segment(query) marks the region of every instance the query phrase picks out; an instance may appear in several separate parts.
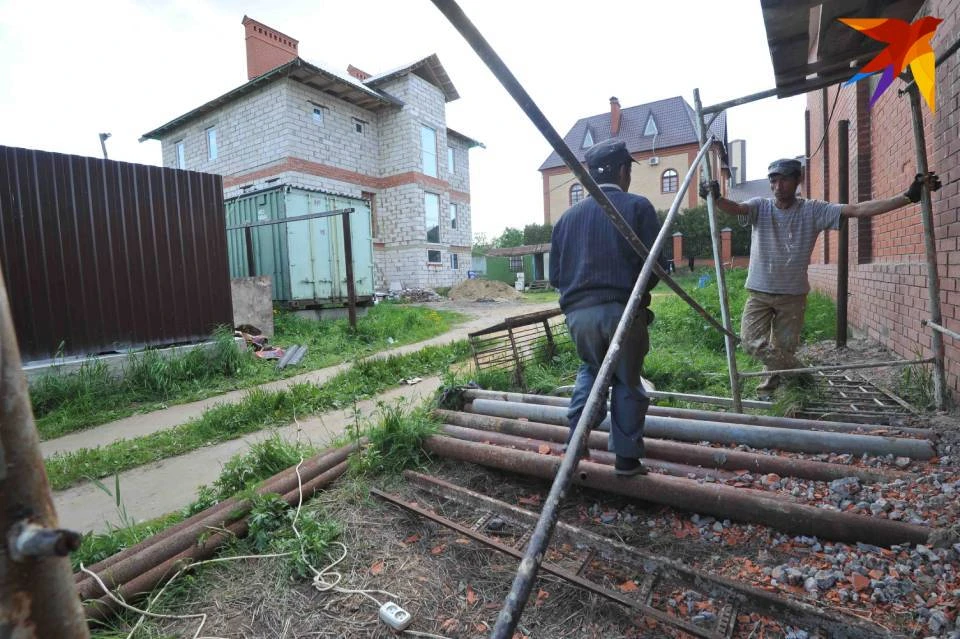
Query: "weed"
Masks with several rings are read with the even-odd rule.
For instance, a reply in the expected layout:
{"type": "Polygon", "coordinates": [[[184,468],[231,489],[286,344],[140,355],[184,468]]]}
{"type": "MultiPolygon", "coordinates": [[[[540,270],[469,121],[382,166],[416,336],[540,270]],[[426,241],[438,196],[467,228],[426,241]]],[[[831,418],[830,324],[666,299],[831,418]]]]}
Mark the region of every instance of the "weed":
{"type": "Polygon", "coordinates": [[[436,421],[430,414],[430,406],[421,406],[408,412],[401,401],[390,404],[378,401],[378,415],[377,424],[366,431],[370,444],[360,455],[355,456],[353,468],[356,473],[364,474],[375,473],[397,474],[406,468],[418,466],[423,458],[424,452],[421,445],[424,439],[437,431],[438,425],[436,421]]]}
{"type": "Polygon", "coordinates": [[[170,404],[200,399],[231,390],[248,387],[371,354],[391,346],[419,341],[440,334],[462,318],[459,314],[419,307],[384,303],[372,308],[366,316],[359,319],[356,333],[350,331],[348,320],[310,321],[282,311],[276,315],[274,342],[281,346],[300,344],[308,346],[307,355],[299,366],[280,371],[236,347],[232,331],[226,328],[217,329],[211,344],[178,356],[164,357],[155,349],[132,355],[122,375],[117,377],[101,362],[87,362],[75,373],[50,373],[39,378],[31,385],[31,398],[41,439],[50,439],[142,411],[152,410],[170,404]]]}
{"type": "Polygon", "coordinates": [[[275,493],[255,496],[249,517],[249,531],[246,543],[260,554],[281,553],[290,553],[289,564],[292,573],[300,577],[312,576],[311,566],[320,565],[323,561],[330,543],[340,535],[340,528],[338,524],[325,518],[316,509],[301,509],[299,513],[275,493]]]}
{"type": "Polygon", "coordinates": [[[207,410],[199,417],[177,427],[130,440],[121,440],[105,446],[54,455],[45,462],[51,488],[58,490],[68,487],[86,478],[100,478],[151,462],[192,451],[200,447],[229,440],[270,427],[289,424],[295,417],[348,406],[356,399],[371,397],[395,385],[402,379],[419,376],[424,377],[449,369],[451,363],[468,357],[469,347],[464,340],[447,345],[427,347],[410,354],[365,360],[319,386],[312,384],[297,384],[287,389],[273,392],[258,389],[251,392],[238,403],[217,405],[207,410]]]}
{"type": "MultiPolygon", "coordinates": [[[[896,386],[896,392],[907,401],[919,407],[927,407],[933,404],[932,379],[932,369],[922,365],[915,365],[902,367],[896,386]]],[[[917,355],[917,360],[922,356],[917,355]]]]}

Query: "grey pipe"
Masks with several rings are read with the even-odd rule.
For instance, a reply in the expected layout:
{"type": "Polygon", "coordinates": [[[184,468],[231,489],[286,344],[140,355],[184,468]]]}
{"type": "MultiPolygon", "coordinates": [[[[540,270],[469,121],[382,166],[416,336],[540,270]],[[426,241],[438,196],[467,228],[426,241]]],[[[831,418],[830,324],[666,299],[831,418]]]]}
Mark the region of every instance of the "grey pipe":
{"type": "MultiPolygon", "coordinates": [[[[935,440],[938,436],[935,430],[925,429],[865,424],[850,422],[836,422],[773,416],[654,406],[650,406],[647,414],[651,415],[749,425],[767,426],[794,429],[841,432],[855,432],[861,434],[870,434],[863,431],[877,429],[898,434],[909,434],[935,440]]],[[[473,389],[466,389],[463,395],[466,400],[485,399],[565,407],[569,405],[570,398],[564,397],[473,389]]]]}
{"type": "MultiPolygon", "coordinates": [[[[881,456],[890,454],[926,461],[934,456],[934,449],[930,441],[924,440],[829,432],[818,432],[763,426],[737,425],[711,421],[685,419],[647,415],[645,423],[645,435],[649,437],[697,442],[706,440],[726,444],[743,444],[756,448],[778,449],[791,452],[867,454],[881,456]]],[[[477,399],[469,406],[472,412],[507,418],[525,418],[544,423],[567,425],[567,409],[563,407],[513,403],[493,400],[477,399]]],[[[597,428],[609,431],[609,416],[597,428]]]]}

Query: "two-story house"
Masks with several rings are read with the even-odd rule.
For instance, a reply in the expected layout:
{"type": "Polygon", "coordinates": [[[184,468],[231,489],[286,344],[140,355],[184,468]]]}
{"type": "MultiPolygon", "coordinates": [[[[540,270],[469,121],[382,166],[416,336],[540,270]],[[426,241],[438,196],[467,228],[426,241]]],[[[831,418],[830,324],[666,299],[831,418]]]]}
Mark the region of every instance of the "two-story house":
{"type": "MultiPolygon", "coordinates": [[[[633,167],[630,191],[646,196],[656,209],[668,210],[674,199],[681,181],[691,165],[699,149],[694,110],[680,96],[622,109],[617,97],[610,98],[610,111],[579,119],[564,137],[565,142],[582,163],[586,151],[595,143],[611,138],[621,139],[640,165],[633,167]]],[[[554,151],[538,169],[543,177],[544,224],[554,224],[569,207],[586,197],[587,192],[554,151]]],[[[727,140],[726,114],[722,111],[711,126],[721,153],[711,155],[724,157],[727,140]]],[[[726,162],[716,162],[713,171],[725,188],[730,174],[726,162]]],[[[685,201],[686,207],[694,207],[698,204],[696,189],[690,188],[685,201]]]]}
{"type": "Polygon", "coordinates": [[[309,63],[298,56],[298,41],[246,16],[242,19],[245,30],[248,82],[145,134],[143,138],[161,141],[164,166],[223,175],[225,199],[282,185],[366,200],[371,211],[376,287],[401,286],[409,287],[448,286],[465,279],[470,266],[472,241],[468,150],[482,144],[447,127],[445,104],[460,97],[436,54],[375,76],[350,66],[343,76],[309,63]]]}

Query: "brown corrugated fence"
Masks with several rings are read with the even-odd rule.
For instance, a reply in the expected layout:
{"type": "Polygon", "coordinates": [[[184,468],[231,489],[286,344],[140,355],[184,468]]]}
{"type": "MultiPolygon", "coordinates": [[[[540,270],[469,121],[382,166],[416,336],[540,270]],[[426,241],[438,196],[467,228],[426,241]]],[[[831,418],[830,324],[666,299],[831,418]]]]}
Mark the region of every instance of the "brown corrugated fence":
{"type": "Polygon", "coordinates": [[[91,158],[0,146],[0,256],[23,361],[41,360],[59,355],[91,355],[140,347],[194,342],[207,338],[217,325],[232,323],[222,184],[221,176],[91,158]]]}

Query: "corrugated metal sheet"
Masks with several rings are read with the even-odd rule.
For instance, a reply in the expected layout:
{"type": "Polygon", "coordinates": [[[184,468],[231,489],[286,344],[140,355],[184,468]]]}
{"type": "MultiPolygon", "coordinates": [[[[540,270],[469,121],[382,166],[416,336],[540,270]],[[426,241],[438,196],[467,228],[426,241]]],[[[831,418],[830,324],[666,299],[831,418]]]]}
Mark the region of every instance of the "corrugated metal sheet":
{"type": "Polygon", "coordinates": [[[192,342],[207,338],[218,324],[233,324],[223,216],[222,180],[219,176],[91,158],[0,146],[0,255],[23,359],[32,362],[60,355],[89,355],[141,347],[192,342]]]}
{"type": "MultiPolygon", "coordinates": [[[[342,217],[338,215],[251,228],[255,273],[248,272],[245,229],[232,229],[227,232],[231,278],[253,275],[272,275],[274,282],[274,300],[300,306],[336,304],[346,304],[348,298],[342,217]]],[[[350,229],[356,296],[362,300],[371,298],[373,294],[374,263],[370,206],[365,200],[288,186],[280,187],[230,199],[226,203],[227,228],[271,220],[278,220],[349,208],[355,209],[350,216],[350,229]]]]}

